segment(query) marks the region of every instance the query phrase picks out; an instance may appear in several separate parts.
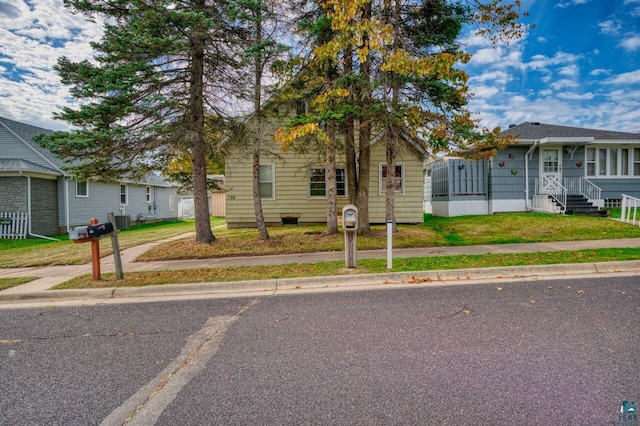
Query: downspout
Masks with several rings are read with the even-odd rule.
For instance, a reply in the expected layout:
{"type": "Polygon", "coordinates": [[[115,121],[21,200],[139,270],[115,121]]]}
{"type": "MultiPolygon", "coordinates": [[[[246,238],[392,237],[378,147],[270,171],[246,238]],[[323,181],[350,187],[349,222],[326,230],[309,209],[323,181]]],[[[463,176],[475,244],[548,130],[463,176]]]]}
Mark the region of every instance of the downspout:
{"type": "Polygon", "coordinates": [[[533,152],[537,146],[539,141],[535,141],[531,148],[527,152],[525,155],[525,197],[527,210],[531,210],[531,205],[529,195],[529,169],[528,165],[531,158],[530,158],[533,152]]]}
{"type": "Polygon", "coordinates": [[[27,177],[27,196],[28,230],[28,235],[33,237],[55,241],[61,241],[61,240],[54,238],[40,235],[32,233],[31,212],[31,177],[23,174],[21,170],[20,175],[27,177]]]}
{"type": "Polygon", "coordinates": [[[69,202],[70,204],[69,196],[68,183],[74,178],[70,177],[66,179],[65,180],[63,176],[64,186],[65,208],[65,222],[67,232],[71,231],[70,230],[70,213],[69,202]]]}

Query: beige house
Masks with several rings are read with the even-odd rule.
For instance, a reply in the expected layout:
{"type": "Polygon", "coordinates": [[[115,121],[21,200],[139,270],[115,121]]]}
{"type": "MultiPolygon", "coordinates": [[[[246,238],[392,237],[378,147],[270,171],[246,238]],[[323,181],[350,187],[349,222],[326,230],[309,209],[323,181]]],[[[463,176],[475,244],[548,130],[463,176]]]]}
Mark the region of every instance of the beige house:
{"type": "MultiPolygon", "coordinates": [[[[274,154],[265,154],[261,155],[260,174],[260,182],[263,212],[267,226],[303,224],[326,224],[326,200],[325,165],[323,160],[313,155],[303,155],[292,152],[279,152],[274,148],[274,154]]],[[[426,155],[421,149],[404,145],[399,151],[397,158],[395,207],[396,221],[400,223],[421,223],[423,219],[423,163],[426,155]]],[[[227,157],[225,170],[226,182],[226,220],[229,228],[256,227],[254,207],[252,193],[252,162],[251,155],[236,153],[227,157]]],[[[372,143],[371,158],[371,171],[369,191],[369,206],[370,224],[385,223],[386,159],[384,142],[372,143]]],[[[336,171],[338,200],[337,207],[338,215],[342,211],[342,207],[348,203],[346,172],[343,159],[338,155],[336,171]]]]}

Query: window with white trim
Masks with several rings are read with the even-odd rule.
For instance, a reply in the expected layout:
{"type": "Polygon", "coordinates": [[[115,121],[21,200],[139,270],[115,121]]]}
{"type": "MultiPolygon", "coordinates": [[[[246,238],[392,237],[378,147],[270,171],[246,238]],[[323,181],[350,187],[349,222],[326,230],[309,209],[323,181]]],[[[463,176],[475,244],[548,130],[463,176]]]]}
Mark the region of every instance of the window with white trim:
{"type": "Polygon", "coordinates": [[[620,175],[625,176],[629,176],[629,150],[628,148],[624,148],[620,150],[620,175]]]}
{"type": "Polygon", "coordinates": [[[128,186],[125,184],[120,184],[120,205],[124,206],[128,205],[128,186]]]}
{"type": "Polygon", "coordinates": [[[596,149],[594,148],[587,148],[587,152],[586,161],[587,166],[586,168],[587,176],[595,176],[596,174],[596,149]]]}
{"type": "Polygon", "coordinates": [[[151,196],[151,186],[146,186],[146,202],[150,202],[152,201],[151,196]]]}
{"type": "Polygon", "coordinates": [[[169,196],[169,211],[174,211],[174,198],[173,196],[169,196]]]}
{"type": "Polygon", "coordinates": [[[261,198],[270,199],[275,199],[275,189],[274,168],[274,164],[268,164],[264,165],[259,165],[259,186],[260,194],[261,198]]]}
{"type": "MultiPolygon", "coordinates": [[[[326,197],[327,193],[326,186],[326,168],[311,168],[309,171],[309,197],[326,197]]],[[[336,196],[346,196],[346,172],[344,168],[335,168],[336,178],[336,196]]]]}
{"type": "Polygon", "coordinates": [[[598,148],[586,148],[586,176],[591,177],[640,176],[640,148],[621,148],[617,147],[607,148],[602,147],[598,148]]]}
{"type": "Polygon", "coordinates": [[[85,198],[89,196],[89,187],[88,182],[84,181],[85,182],[77,181],[76,179],[76,197],[80,197],[85,198]]]}
{"type": "Polygon", "coordinates": [[[607,149],[601,148],[598,151],[598,175],[603,176],[607,175],[607,149]]]}
{"type": "MultiPolygon", "coordinates": [[[[397,193],[404,194],[404,164],[398,162],[395,167],[395,192],[397,193]]],[[[386,193],[387,177],[387,165],[384,163],[379,163],[379,193],[382,194],[386,193]]]]}

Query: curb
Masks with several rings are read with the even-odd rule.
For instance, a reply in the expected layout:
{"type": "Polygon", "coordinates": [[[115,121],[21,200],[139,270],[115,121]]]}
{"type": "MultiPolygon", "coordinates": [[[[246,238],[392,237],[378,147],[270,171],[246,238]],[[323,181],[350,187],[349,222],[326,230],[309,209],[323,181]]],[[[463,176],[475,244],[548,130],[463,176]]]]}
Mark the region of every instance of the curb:
{"type": "Polygon", "coordinates": [[[453,284],[457,281],[465,283],[475,280],[508,280],[538,277],[560,277],[570,275],[593,275],[619,273],[640,273],[640,260],[576,264],[566,264],[519,266],[494,268],[447,270],[403,272],[372,274],[362,274],[249,281],[172,284],[142,287],[114,287],[99,289],[75,290],[50,290],[27,293],[0,294],[0,302],[83,300],[106,300],[151,297],[221,295],[241,295],[246,293],[272,295],[302,290],[334,290],[362,287],[370,288],[382,285],[423,284],[436,283],[443,285],[453,284]]]}

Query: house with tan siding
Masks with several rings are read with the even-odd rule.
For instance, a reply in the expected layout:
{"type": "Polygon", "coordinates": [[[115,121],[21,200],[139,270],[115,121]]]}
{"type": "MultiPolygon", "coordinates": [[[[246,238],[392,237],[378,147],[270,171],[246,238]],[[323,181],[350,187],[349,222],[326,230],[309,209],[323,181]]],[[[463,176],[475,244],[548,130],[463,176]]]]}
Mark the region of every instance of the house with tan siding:
{"type": "MultiPolygon", "coordinates": [[[[261,155],[260,168],[260,183],[262,207],[267,226],[303,224],[326,224],[326,205],[325,162],[315,154],[299,154],[291,151],[283,152],[275,145],[270,147],[272,154],[266,153],[261,155]]],[[[396,173],[395,215],[397,223],[421,223],[423,219],[423,163],[427,154],[418,147],[403,145],[398,151],[396,173]]],[[[227,156],[225,169],[226,185],[226,219],[228,228],[255,227],[256,223],[252,193],[252,157],[235,150],[227,156]]],[[[370,224],[385,223],[386,175],[386,150],[384,142],[373,142],[371,149],[371,169],[369,191],[369,206],[370,224]]],[[[337,185],[337,211],[341,212],[344,205],[348,204],[346,173],[344,162],[338,154],[336,167],[337,185]]]]}

